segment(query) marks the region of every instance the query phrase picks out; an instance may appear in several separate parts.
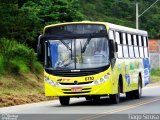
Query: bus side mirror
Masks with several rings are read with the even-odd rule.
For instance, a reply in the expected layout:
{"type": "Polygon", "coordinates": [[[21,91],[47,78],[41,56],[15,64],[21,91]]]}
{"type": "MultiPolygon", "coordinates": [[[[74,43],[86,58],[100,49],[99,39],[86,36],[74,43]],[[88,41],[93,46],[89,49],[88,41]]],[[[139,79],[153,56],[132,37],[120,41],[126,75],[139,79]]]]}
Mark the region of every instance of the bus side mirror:
{"type": "Polygon", "coordinates": [[[41,42],[43,38],[43,35],[40,35],[38,38],[37,50],[37,54],[38,58],[42,58],[42,44],[41,46],[42,43],[41,42]]]}

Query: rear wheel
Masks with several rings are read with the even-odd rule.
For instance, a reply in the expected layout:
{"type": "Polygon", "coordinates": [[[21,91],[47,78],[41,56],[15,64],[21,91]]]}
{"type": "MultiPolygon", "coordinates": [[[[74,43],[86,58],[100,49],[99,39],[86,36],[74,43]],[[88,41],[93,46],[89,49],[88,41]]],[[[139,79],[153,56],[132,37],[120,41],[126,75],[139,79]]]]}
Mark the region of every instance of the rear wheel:
{"type": "Polygon", "coordinates": [[[140,98],[142,94],[142,86],[140,82],[140,80],[138,84],[138,89],[132,92],[134,92],[134,98],[136,99],[140,99],[140,98]]]}
{"type": "Polygon", "coordinates": [[[110,100],[112,104],[118,104],[120,100],[120,86],[118,86],[118,93],[117,94],[109,95],[110,100]]]}
{"type": "Polygon", "coordinates": [[[65,97],[67,96],[63,97],[59,97],[59,100],[61,105],[66,105],[64,106],[69,105],[70,97],[65,97]]]}
{"type": "Polygon", "coordinates": [[[133,92],[134,91],[129,91],[131,92],[126,92],[126,98],[128,99],[132,99],[134,97],[133,92]]]}

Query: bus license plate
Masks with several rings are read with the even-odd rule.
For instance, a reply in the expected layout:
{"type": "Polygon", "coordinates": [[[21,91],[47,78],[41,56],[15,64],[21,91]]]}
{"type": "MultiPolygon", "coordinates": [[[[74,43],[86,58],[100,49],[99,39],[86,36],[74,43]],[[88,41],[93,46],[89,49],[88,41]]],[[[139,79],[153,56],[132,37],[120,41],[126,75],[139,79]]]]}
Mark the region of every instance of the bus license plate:
{"type": "Polygon", "coordinates": [[[82,88],[80,87],[74,87],[76,88],[71,88],[71,91],[74,92],[81,92],[82,90],[82,88]]]}

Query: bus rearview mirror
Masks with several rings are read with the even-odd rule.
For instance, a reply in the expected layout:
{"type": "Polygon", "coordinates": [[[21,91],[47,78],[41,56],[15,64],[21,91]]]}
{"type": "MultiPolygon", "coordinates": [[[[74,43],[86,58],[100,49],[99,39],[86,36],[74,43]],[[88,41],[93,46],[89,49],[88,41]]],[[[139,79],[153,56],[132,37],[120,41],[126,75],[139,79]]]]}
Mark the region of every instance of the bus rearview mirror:
{"type": "Polygon", "coordinates": [[[42,54],[42,49],[41,40],[43,39],[43,35],[39,35],[38,40],[37,50],[37,54],[38,58],[41,58],[42,54]]]}

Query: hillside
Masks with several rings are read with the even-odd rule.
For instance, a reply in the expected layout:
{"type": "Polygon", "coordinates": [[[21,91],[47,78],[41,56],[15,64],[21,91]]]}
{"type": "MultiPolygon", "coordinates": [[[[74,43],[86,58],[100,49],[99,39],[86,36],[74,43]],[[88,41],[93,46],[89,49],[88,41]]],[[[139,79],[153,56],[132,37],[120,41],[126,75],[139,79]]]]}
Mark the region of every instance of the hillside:
{"type": "MultiPolygon", "coordinates": [[[[82,8],[83,14],[85,14],[89,20],[98,21],[105,21],[110,22],[116,24],[118,24],[135,28],[136,24],[135,26],[136,15],[135,2],[134,0],[122,0],[124,1],[116,0],[84,0],[80,1],[82,8]]],[[[160,31],[159,27],[160,23],[160,1],[159,1],[144,14],[139,18],[139,29],[147,30],[149,33],[149,38],[160,38],[160,31]]],[[[140,14],[147,8],[156,1],[152,0],[138,0],[139,2],[139,14],[140,14]]]]}

